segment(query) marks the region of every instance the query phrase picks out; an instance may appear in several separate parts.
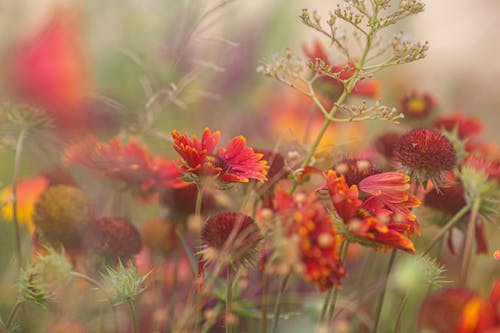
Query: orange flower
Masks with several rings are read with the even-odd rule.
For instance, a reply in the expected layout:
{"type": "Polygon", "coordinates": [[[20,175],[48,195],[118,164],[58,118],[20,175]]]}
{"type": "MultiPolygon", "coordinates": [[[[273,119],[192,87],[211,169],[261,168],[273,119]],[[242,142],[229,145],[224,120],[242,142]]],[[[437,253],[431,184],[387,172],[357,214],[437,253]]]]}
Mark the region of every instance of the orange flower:
{"type": "MultiPolygon", "coordinates": [[[[335,210],[355,239],[359,243],[376,247],[380,245],[400,249],[413,254],[416,252],[412,241],[405,236],[404,233],[411,235],[418,226],[417,222],[411,220],[412,216],[408,209],[409,205],[412,207],[417,204],[412,200],[405,202],[403,201],[400,206],[396,201],[396,198],[410,198],[409,194],[403,191],[400,184],[392,189],[390,187],[382,188],[380,193],[376,193],[364,201],[359,199],[358,185],[354,185],[348,186],[343,176],[338,177],[335,171],[330,170],[327,175],[327,188],[335,210]]],[[[371,191],[370,187],[367,188],[371,191]]]]}
{"type": "MultiPolygon", "coordinates": [[[[314,62],[318,59],[322,60],[326,65],[330,66],[332,73],[338,75],[338,79],[327,77],[326,76],[325,81],[335,86],[341,86],[344,84],[340,81],[349,80],[354,75],[355,69],[354,65],[352,63],[348,63],[340,65],[332,65],[329,59],[328,54],[322,44],[316,39],[311,50],[307,46],[303,45],[303,51],[310,60],[314,62]]],[[[357,82],[350,94],[371,98],[376,98],[380,96],[380,83],[375,80],[365,79],[357,82]]]]}
{"type": "Polygon", "coordinates": [[[422,305],[420,312],[419,319],[420,325],[424,328],[430,328],[440,333],[482,333],[497,332],[500,328],[500,319],[498,311],[498,307],[500,300],[500,279],[498,279],[493,288],[489,300],[485,299],[466,289],[461,287],[449,288],[427,298],[422,305]]]}
{"type": "Polygon", "coordinates": [[[314,192],[307,195],[301,200],[296,200],[290,193],[277,185],[274,206],[277,213],[280,217],[281,222],[287,226],[287,236],[298,235],[301,260],[305,268],[303,273],[306,280],[314,283],[320,292],[331,289],[335,285],[341,285],[340,280],[345,274],[338,249],[340,241],[336,230],[333,224],[333,220],[314,192]]]}
{"type": "MultiPolygon", "coordinates": [[[[31,233],[33,232],[34,228],[32,219],[32,215],[34,208],[34,206],[39,196],[44,192],[48,185],[48,181],[46,177],[40,176],[39,177],[27,178],[18,182],[16,187],[17,193],[17,219],[20,224],[25,224],[31,233]]],[[[12,186],[8,186],[0,191],[0,201],[2,204],[2,214],[4,219],[8,221],[13,221],[12,186]]]]}
{"type": "Polygon", "coordinates": [[[71,146],[66,150],[65,155],[66,162],[73,164],[80,164],[94,170],[99,172],[108,177],[119,180],[137,189],[143,194],[147,194],[158,189],[171,186],[178,187],[186,184],[178,179],[181,175],[174,163],[165,160],[159,157],[148,155],[146,148],[132,140],[127,144],[123,144],[117,139],[110,140],[110,143],[105,144],[98,142],[94,137],[89,137],[81,143],[71,146]]]}
{"type": "Polygon", "coordinates": [[[243,136],[239,136],[232,139],[226,148],[220,148],[215,154],[214,151],[220,137],[220,132],[217,131],[212,134],[209,128],[205,128],[200,142],[195,135],[191,141],[186,135],[182,135],[175,130],[171,133],[174,139],[174,149],[180,154],[182,161],[181,170],[186,173],[203,176],[217,175],[218,179],[225,182],[238,182],[245,183],[252,179],[256,179],[261,181],[265,181],[268,166],[266,161],[262,159],[263,154],[255,153],[253,149],[246,146],[246,140],[243,136]]]}

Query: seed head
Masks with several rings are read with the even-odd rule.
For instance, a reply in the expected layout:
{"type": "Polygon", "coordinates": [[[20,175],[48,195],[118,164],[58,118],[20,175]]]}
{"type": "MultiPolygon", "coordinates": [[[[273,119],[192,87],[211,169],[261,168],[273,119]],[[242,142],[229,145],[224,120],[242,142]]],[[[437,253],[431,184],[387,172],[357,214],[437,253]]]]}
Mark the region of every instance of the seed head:
{"type": "Polygon", "coordinates": [[[456,164],[456,152],[451,142],[442,134],[438,131],[424,128],[415,129],[404,135],[400,139],[394,150],[394,156],[402,165],[405,172],[422,184],[425,184],[428,179],[435,183],[439,183],[445,172],[453,169],[456,164]]]}
{"type": "Polygon", "coordinates": [[[379,173],[379,172],[370,161],[362,159],[344,159],[333,166],[332,169],[336,171],[340,175],[344,176],[346,182],[349,186],[353,185],[357,185],[361,180],[369,176],[379,173]]]}

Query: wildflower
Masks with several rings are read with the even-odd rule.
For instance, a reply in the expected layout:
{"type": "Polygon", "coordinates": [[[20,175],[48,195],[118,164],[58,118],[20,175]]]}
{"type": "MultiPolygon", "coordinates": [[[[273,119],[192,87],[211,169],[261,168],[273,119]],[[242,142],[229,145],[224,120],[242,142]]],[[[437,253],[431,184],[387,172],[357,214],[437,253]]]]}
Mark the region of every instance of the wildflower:
{"type": "Polygon", "coordinates": [[[139,231],[136,228],[131,222],[123,218],[99,218],[92,223],[89,227],[88,238],[88,244],[91,250],[100,255],[106,258],[113,259],[123,259],[128,258],[138,253],[142,247],[142,243],[139,231]]]}
{"type": "Polygon", "coordinates": [[[371,161],[362,159],[351,158],[353,159],[345,159],[335,164],[331,169],[336,171],[338,174],[343,176],[349,186],[352,185],[357,185],[363,179],[367,177],[375,174],[379,172],[371,161]]]}
{"type": "Polygon", "coordinates": [[[223,213],[211,217],[205,223],[201,231],[201,239],[204,245],[204,249],[202,251],[203,257],[207,262],[214,261],[210,254],[227,254],[230,263],[239,262],[245,265],[251,264],[257,251],[257,247],[262,239],[262,235],[256,223],[248,216],[241,213],[223,213]]]}
{"type": "MultiPolygon", "coordinates": [[[[48,181],[46,177],[41,176],[37,177],[24,179],[18,182],[16,186],[17,206],[17,223],[26,225],[31,233],[34,231],[34,228],[32,216],[35,204],[39,197],[46,189],[48,185],[48,181]]],[[[12,186],[7,186],[0,191],[1,210],[3,218],[7,221],[13,221],[13,215],[12,192],[12,186]]]]}
{"type": "Polygon", "coordinates": [[[253,149],[246,146],[246,140],[243,136],[239,136],[232,139],[226,148],[221,148],[214,154],[215,147],[219,141],[220,133],[218,130],[212,134],[209,128],[205,128],[200,142],[195,135],[191,141],[186,135],[182,135],[175,130],[171,133],[174,139],[174,147],[181,157],[183,162],[181,169],[184,173],[199,176],[217,176],[220,181],[227,182],[238,182],[245,183],[252,179],[256,179],[262,181],[266,180],[267,161],[262,160],[263,154],[255,153],[253,149]]]}
{"type": "MultiPolygon", "coordinates": [[[[302,271],[305,280],[313,283],[320,292],[331,289],[334,285],[341,285],[340,279],[346,275],[340,258],[339,249],[340,240],[333,224],[333,220],[319,200],[315,192],[307,194],[300,193],[294,196],[280,186],[276,188],[274,209],[282,225],[287,242],[291,244],[295,242],[298,248],[298,259],[304,267],[302,271]]],[[[281,256],[288,257],[290,252],[288,251],[281,256]]]]}
{"type": "Polygon", "coordinates": [[[419,323],[422,328],[429,328],[441,333],[479,333],[496,332],[500,327],[500,322],[497,312],[500,299],[500,278],[493,287],[489,301],[462,287],[449,288],[442,291],[427,298],[421,306],[419,317],[419,323]]]}
{"type": "Polygon", "coordinates": [[[433,127],[440,130],[444,130],[450,132],[457,128],[457,134],[460,139],[467,139],[476,136],[482,132],[484,127],[482,123],[479,119],[472,117],[468,117],[459,112],[456,112],[452,114],[447,116],[441,116],[434,122],[433,127]]]}
{"type": "Polygon", "coordinates": [[[142,227],[141,234],[144,245],[150,249],[152,253],[164,255],[170,253],[177,247],[178,243],[176,233],[173,225],[170,221],[161,219],[155,219],[148,220],[142,227]]]}
{"type": "Polygon", "coordinates": [[[21,42],[12,53],[8,63],[13,86],[18,94],[29,102],[41,107],[54,119],[60,130],[67,134],[84,131],[86,122],[86,114],[83,110],[89,89],[89,81],[85,64],[85,59],[82,48],[80,35],[75,14],[68,10],[58,9],[52,16],[35,34],[26,40],[21,42]]]}
{"type": "Polygon", "coordinates": [[[444,174],[454,168],[456,164],[456,153],[454,148],[450,141],[442,134],[436,130],[421,128],[413,130],[402,136],[395,148],[394,155],[398,162],[400,162],[405,172],[410,175],[412,179],[416,179],[421,184],[425,184],[428,179],[436,184],[442,181],[444,174]]]}
{"type": "Polygon", "coordinates": [[[394,153],[395,148],[401,137],[399,133],[390,132],[384,134],[380,136],[375,139],[375,149],[381,154],[389,160],[392,160],[394,153]]]}
{"type": "MultiPolygon", "coordinates": [[[[327,187],[334,207],[337,213],[342,220],[346,228],[345,232],[347,238],[365,245],[376,247],[381,245],[403,250],[412,253],[416,253],[412,241],[405,236],[404,231],[410,235],[419,227],[416,221],[411,221],[413,217],[408,208],[418,205],[413,199],[399,206],[395,199],[405,197],[402,190],[405,185],[398,181],[395,188],[391,189],[390,186],[382,187],[379,192],[373,192],[369,181],[364,188],[375,194],[363,201],[359,199],[358,186],[354,185],[348,187],[344,177],[338,177],[335,171],[330,170],[327,175],[327,187]],[[397,207],[397,214],[387,204],[393,207],[397,207]],[[385,196],[381,201],[381,194],[385,196]]],[[[410,195],[406,194],[407,200],[410,195]]]]}
{"type": "MultiPolygon", "coordinates": [[[[327,66],[329,66],[329,72],[338,77],[337,78],[329,77],[325,77],[325,82],[329,83],[334,86],[343,87],[343,81],[349,80],[354,75],[355,67],[352,63],[348,63],[340,65],[332,65],[329,59],[328,54],[323,46],[319,41],[315,40],[313,44],[313,48],[311,49],[303,45],[303,50],[307,57],[314,63],[319,59],[327,66]]],[[[350,94],[371,98],[377,98],[380,94],[380,84],[377,80],[365,79],[357,82],[350,94]]]]}
{"type": "Polygon", "coordinates": [[[401,100],[401,108],[403,113],[407,118],[412,119],[420,119],[424,118],[430,114],[434,109],[436,105],[436,102],[432,95],[425,93],[418,93],[413,91],[409,94],[404,96],[401,100]]]}
{"type": "Polygon", "coordinates": [[[63,185],[49,187],[38,199],[35,206],[33,216],[33,221],[36,229],[41,231],[43,235],[49,240],[53,242],[61,242],[67,249],[78,248],[81,244],[82,236],[91,222],[94,218],[94,208],[88,197],[79,189],[75,187],[63,185]]]}
{"type": "Polygon", "coordinates": [[[74,164],[79,164],[91,169],[99,172],[108,177],[119,180],[139,191],[142,194],[147,194],[157,189],[172,186],[179,186],[180,182],[177,178],[181,176],[174,163],[171,163],[159,157],[148,155],[146,148],[132,140],[127,144],[123,144],[117,139],[112,139],[109,143],[105,144],[98,142],[94,137],[88,137],[80,143],[73,145],[66,149],[65,154],[65,159],[67,163],[74,164]]]}
{"type": "Polygon", "coordinates": [[[437,210],[445,213],[452,216],[459,212],[466,204],[465,196],[463,187],[459,184],[452,184],[438,189],[434,188],[425,194],[424,201],[424,205],[437,210]]]}

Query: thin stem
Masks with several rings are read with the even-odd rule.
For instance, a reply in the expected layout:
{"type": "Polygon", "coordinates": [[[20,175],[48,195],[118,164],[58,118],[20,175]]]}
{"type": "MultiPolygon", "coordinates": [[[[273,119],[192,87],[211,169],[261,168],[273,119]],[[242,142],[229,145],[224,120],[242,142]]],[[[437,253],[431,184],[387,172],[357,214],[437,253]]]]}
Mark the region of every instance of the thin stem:
{"type": "Polygon", "coordinates": [[[24,128],[19,134],[16,146],[13,175],[12,182],[12,211],[13,223],[15,232],[16,252],[18,264],[18,271],[22,268],[23,261],[23,257],[21,243],[20,232],[18,220],[17,207],[17,184],[22,153],[23,148],[24,140],[26,136],[26,131],[24,128]]]}
{"type": "Polygon", "coordinates": [[[332,298],[332,294],[335,287],[329,290],[328,290],[325,296],[324,300],[320,317],[320,323],[323,322],[324,322],[326,314],[327,311],[330,303],[330,299],[332,298]]]}
{"type": "MultiPolygon", "coordinates": [[[[329,303],[328,316],[330,324],[332,321],[333,323],[333,317],[336,305],[337,298],[338,294],[338,286],[333,287],[333,294],[330,302],[329,303]]],[[[342,263],[342,265],[345,261],[345,260],[349,245],[349,241],[344,241],[342,245],[341,259],[342,263]]]]}
{"type": "Polygon", "coordinates": [[[453,217],[440,231],[430,242],[425,250],[422,254],[422,256],[424,256],[430,252],[430,251],[435,245],[446,233],[448,231],[459,221],[460,221],[463,216],[467,214],[470,208],[470,205],[465,205],[460,211],[456,213],[453,217]]]}
{"type": "Polygon", "coordinates": [[[480,199],[475,199],[473,203],[469,220],[463,253],[462,264],[460,274],[460,278],[459,280],[461,285],[466,285],[473,247],[473,241],[475,232],[475,228],[476,220],[477,219],[480,206],[480,199]]]}
{"type": "MultiPolygon", "coordinates": [[[[376,28],[372,27],[370,32],[367,36],[366,43],[359,63],[355,65],[355,71],[345,86],[341,95],[333,105],[331,109],[325,117],[325,119],[322,125],[303,162],[301,165],[301,170],[309,165],[314,154],[320,142],[323,137],[340,105],[345,101],[359,79],[361,71],[366,61],[368,53],[371,47],[376,30],[376,28]]],[[[294,192],[298,185],[296,180],[291,187],[290,192],[294,192]]],[[[320,108],[324,108],[319,100],[313,98],[313,100],[320,108]]],[[[375,8],[373,19],[376,20],[378,11],[377,5],[375,8]]]]}
{"type": "Polygon", "coordinates": [[[138,332],[138,326],[136,317],[136,313],[134,303],[132,299],[128,299],[127,302],[128,304],[131,317],[133,326],[133,332],[136,333],[138,332]]]}
{"type": "Polygon", "coordinates": [[[11,327],[15,318],[17,313],[21,307],[24,303],[24,301],[20,300],[18,300],[12,309],[7,320],[5,324],[5,328],[7,332],[11,327]]]}
{"type": "Polygon", "coordinates": [[[284,292],[286,288],[289,278],[291,274],[290,273],[286,275],[285,275],[282,280],[280,286],[278,294],[276,300],[274,309],[273,320],[272,333],[276,333],[278,325],[280,313],[281,299],[284,292]]]}
{"type": "Polygon", "coordinates": [[[260,332],[263,333],[267,333],[267,302],[268,280],[268,275],[264,268],[262,279],[262,288],[261,309],[261,328],[260,332]]]}
{"type": "Polygon", "coordinates": [[[229,264],[227,268],[226,290],[226,315],[225,332],[228,333],[232,333],[233,323],[227,324],[227,320],[232,314],[232,295],[233,273],[233,269],[231,264],[229,264]]]}
{"type": "Polygon", "coordinates": [[[384,278],[382,293],[379,299],[379,301],[377,305],[375,321],[372,331],[372,333],[376,333],[378,329],[379,324],[383,306],[383,304],[386,292],[387,287],[387,283],[394,263],[397,252],[397,251],[398,250],[394,249],[392,251],[385,277],[384,278]]]}
{"type": "Polygon", "coordinates": [[[403,312],[408,299],[408,295],[406,292],[402,299],[400,307],[396,318],[396,322],[394,332],[396,333],[400,333],[401,327],[401,322],[402,314],[403,312]]]}

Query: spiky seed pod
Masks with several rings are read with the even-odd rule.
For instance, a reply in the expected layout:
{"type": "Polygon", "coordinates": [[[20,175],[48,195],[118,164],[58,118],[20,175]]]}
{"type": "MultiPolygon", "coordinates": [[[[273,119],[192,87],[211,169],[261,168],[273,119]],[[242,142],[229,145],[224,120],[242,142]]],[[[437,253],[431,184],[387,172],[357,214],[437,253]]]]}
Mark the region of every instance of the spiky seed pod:
{"type": "Polygon", "coordinates": [[[136,254],[142,249],[142,243],[140,235],[135,226],[129,221],[123,218],[99,218],[93,222],[90,228],[88,243],[91,250],[104,257],[111,259],[116,259],[127,258],[136,254]]]}
{"type": "Polygon", "coordinates": [[[161,219],[151,219],[144,224],[141,231],[141,235],[145,246],[149,248],[151,252],[155,254],[166,255],[172,252],[176,247],[178,243],[176,234],[174,229],[174,225],[170,221],[161,219]]]}
{"type": "Polygon", "coordinates": [[[369,176],[379,173],[380,171],[376,169],[374,165],[370,161],[362,159],[357,159],[354,158],[350,159],[345,159],[335,164],[331,169],[336,171],[340,175],[344,176],[345,179],[348,186],[360,184],[359,183],[361,180],[369,176]]]}
{"type": "Polygon", "coordinates": [[[81,236],[88,227],[90,222],[94,219],[94,208],[90,200],[85,193],[75,187],[64,185],[59,185],[48,188],[40,197],[35,205],[33,216],[33,221],[35,225],[49,241],[63,244],[68,249],[72,249],[79,248],[82,240],[81,236]]]}
{"type": "Polygon", "coordinates": [[[456,164],[456,153],[452,144],[443,134],[436,130],[420,128],[411,131],[401,137],[395,148],[394,154],[396,159],[401,163],[405,173],[409,174],[412,178],[417,180],[419,183],[424,184],[429,180],[438,185],[443,177],[445,172],[452,170],[456,164]]]}
{"type": "Polygon", "coordinates": [[[238,262],[245,264],[251,264],[257,251],[258,246],[262,237],[260,230],[251,217],[241,213],[224,213],[213,216],[206,221],[201,232],[201,239],[205,247],[202,251],[206,260],[211,261],[209,253],[222,253],[228,256],[228,260],[233,263],[238,262]]]}

